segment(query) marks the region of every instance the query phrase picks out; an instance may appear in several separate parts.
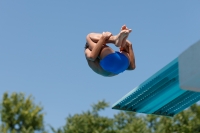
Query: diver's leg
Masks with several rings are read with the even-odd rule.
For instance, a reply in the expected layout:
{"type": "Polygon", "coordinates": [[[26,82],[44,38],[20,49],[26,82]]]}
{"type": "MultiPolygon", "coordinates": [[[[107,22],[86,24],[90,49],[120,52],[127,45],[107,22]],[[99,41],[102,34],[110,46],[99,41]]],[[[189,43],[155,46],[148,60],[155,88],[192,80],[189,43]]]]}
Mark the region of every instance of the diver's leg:
{"type": "MultiPolygon", "coordinates": [[[[127,30],[122,30],[118,35],[112,36],[105,42],[105,44],[108,43],[112,43],[116,46],[118,47],[121,46],[123,40],[127,35],[128,37],[129,31],[127,30]]],[[[95,42],[90,44],[89,45],[89,49],[91,50],[95,47],[95,43],[96,43],[98,42],[102,35],[103,34],[95,33],[91,33],[86,37],[89,37],[91,41],[95,42]]]]}
{"type": "MultiPolygon", "coordinates": [[[[98,42],[102,35],[103,34],[97,33],[90,33],[89,36],[92,41],[96,43],[98,42]]],[[[107,43],[115,43],[116,38],[117,37],[112,35],[106,42],[107,43]]]]}
{"type": "Polygon", "coordinates": [[[93,61],[96,60],[96,59],[100,53],[103,45],[107,42],[105,41],[108,40],[111,36],[112,34],[109,32],[103,32],[102,35],[97,43],[93,42],[89,36],[89,34],[86,39],[87,39],[87,43],[89,44],[89,49],[87,49],[85,50],[86,58],[93,61]],[[92,47],[93,47],[92,50],[88,50],[92,47]]]}
{"type": "MultiPolygon", "coordinates": [[[[88,44],[88,48],[89,48],[91,52],[93,49],[97,44],[97,43],[100,39],[101,41],[102,34],[98,33],[90,33],[86,36],[86,40],[87,42],[86,43],[88,44]],[[96,37],[98,37],[98,41],[96,41],[96,39],[95,41],[96,37]]],[[[101,48],[105,43],[105,41],[102,45],[101,43],[101,48]]]]}
{"type": "MultiPolygon", "coordinates": [[[[105,42],[108,43],[113,43],[115,46],[120,47],[121,45],[125,45],[126,43],[126,39],[128,38],[128,34],[133,30],[127,28],[126,25],[123,25],[121,28],[120,33],[118,35],[112,36],[105,42]]],[[[92,41],[96,43],[97,43],[102,35],[103,34],[97,33],[90,33],[89,36],[92,41]]]]}
{"type": "MultiPolygon", "coordinates": [[[[102,35],[101,33],[90,33],[89,35],[92,41],[94,41],[96,44],[102,35]]],[[[108,41],[107,39],[107,43],[115,43],[116,41],[117,35],[113,36],[112,35],[109,39],[108,41]]],[[[131,31],[131,29],[129,29],[125,26],[127,25],[124,25],[122,26],[120,31],[125,30],[129,30],[129,34],[131,31]]]]}

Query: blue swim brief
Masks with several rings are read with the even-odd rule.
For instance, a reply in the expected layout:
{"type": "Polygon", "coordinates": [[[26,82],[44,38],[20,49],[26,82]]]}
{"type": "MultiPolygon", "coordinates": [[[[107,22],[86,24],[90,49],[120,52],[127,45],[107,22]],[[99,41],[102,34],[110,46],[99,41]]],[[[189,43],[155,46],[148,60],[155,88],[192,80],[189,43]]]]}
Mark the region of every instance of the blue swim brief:
{"type": "Polygon", "coordinates": [[[106,71],[111,72],[115,74],[118,74],[124,71],[128,68],[129,64],[129,60],[125,55],[121,53],[116,51],[115,53],[110,54],[103,58],[100,62],[100,66],[106,71]]]}

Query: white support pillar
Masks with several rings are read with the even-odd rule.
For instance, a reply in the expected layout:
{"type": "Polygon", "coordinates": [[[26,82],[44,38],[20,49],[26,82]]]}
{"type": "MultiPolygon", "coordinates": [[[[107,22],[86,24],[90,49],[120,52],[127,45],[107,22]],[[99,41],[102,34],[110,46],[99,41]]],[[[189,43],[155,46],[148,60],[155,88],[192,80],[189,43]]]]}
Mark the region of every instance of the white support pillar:
{"type": "Polygon", "coordinates": [[[179,67],[179,76],[180,88],[186,90],[198,92],[200,92],[200,41],[199,41],[191,46],[186,50],[178,57],[179,67]]]}

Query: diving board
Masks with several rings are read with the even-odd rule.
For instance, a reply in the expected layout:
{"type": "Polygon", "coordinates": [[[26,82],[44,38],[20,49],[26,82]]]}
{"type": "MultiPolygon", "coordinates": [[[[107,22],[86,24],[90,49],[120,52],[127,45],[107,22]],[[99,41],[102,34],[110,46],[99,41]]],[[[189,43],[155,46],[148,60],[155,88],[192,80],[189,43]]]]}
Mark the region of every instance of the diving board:
{"type": "Polygon", "coordinates": [[[116,109],[121,110],[137,112],[139,113],[152,114],[168,116],[173,116],[178,113],[200,100],[200,41],[199,41],[193,45],[185,51],[177,58],[172,61],[152,76],[137,87],[132,90],[123,97],[112,106],[112,109],[116,109]]]}

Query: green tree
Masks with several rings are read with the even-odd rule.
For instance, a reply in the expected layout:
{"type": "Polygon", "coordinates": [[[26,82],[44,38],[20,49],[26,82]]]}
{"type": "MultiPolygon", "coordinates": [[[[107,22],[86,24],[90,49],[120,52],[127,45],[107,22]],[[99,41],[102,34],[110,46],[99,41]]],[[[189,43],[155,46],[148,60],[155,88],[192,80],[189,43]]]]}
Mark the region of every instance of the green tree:
{"type": "Polygon", "coordinates": [[[55,133],[147,133],[147,127],[143,117],[138,115],[135,114],[137,113],[129,112],[124,112],[120,111],[118,114],[114,115],[114,118],[110,118],[102,116],[101,117],[98,111],[103,110],[107,107],[109,107],[108,103],[104,101],[101,101],[96,104],[92,105],[92,109],[91,111],[87,111],[80,114],[76,114],[72,116],[71,115],[67,117],[66,121],[66,125],[65,125],[61,128],[57,130],[56,131],[53,127],[52,130],[55,133]]]}
{"type": "Polygon", "coordinates": [[[74,116],[69,115],[66,120],[66,124],[63,128],[56,130],[52,128],[53,132],[56,133],[114,133],[113,128],[113,121],[111,118],[100,116],[99,113],[100,110],[103,110],[110,105],[104,101],[101,101],[96,104],[92,105],[92,111],[88,111],[81,113],[83,114],[78,114],[72,115],[74,116]]]}
{"type": "Polygon", "coordinates": [[[200,133],[200,106],[197,104],[192,105],[192,106],[176,115],[174,117],[170,117],[154,115],[142,115],[132,112],[120,111],[112,118],[103,117],[99,115],[99,111],[106,108],[110,106],[104,101],[102,101],[92,106],[92,111],[83,112],[82,114],[76,114],[72,116],[68,116],[67,119],[66,125],[64,127],[57,130],[53,129],[54,133],[200,133]]]}
{"type": "Polygon", "coordinates": [[[165,116],[151,115],[146,115],[145,120],[145,122],[148,128],[148,133],[171,133],[173,131],[172,118],[170,118],[165,116]]]}
{"type": "Polygon", "coordinates": [[[43,108],[39,106],[34,104],[32,96],[30,96],[27,98],[24,97],[26,96],[22,93],[12,93],[9,97],[9,94],[8,93],[4,93],[2,102],[0,110],[1,115],[1,119],[2,123],[1,125],[0,132],[5,133],[9,132],[14,133],[33,133],[36,131],[43,133],[45,132],[44,129],[43,118],[44,114],[42,112],[43,108]]]}
{"type": "Polygon", "coordinates": [[[169,117],[152,115],[147,115],[145,120],[147,124],[149,129],[149,133],[200,133],[200,106],[197,104],[195,104],[183,111],[173,117],[169,117]]]}
{"type": "Polygon", "coordinates": [[[132,112],[130,112],[120,111],[118,114],[114,115],[114,125],[116,133],[148,133],[148,129],[144,120],[145,117],[141,115],[137,115],[136,113],[132,112]]]}
{"type": "Polygon", "coordinates": [[[173,119],[173,130],[177,132],[188,133],[199,133],[200,131],[200,106],[196,104],[192,105],[191,107],[175,116],[173,119]]]}

